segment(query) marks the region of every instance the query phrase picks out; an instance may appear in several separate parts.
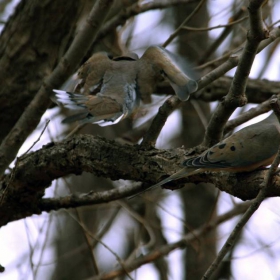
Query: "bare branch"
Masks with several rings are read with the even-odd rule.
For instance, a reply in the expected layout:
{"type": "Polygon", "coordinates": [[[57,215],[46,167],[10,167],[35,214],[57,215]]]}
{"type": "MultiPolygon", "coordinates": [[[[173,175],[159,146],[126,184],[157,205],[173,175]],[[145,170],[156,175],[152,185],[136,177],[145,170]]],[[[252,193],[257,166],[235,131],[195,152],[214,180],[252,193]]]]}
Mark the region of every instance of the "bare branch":
{"type": "Polygon", "coordinates": [[[248,33],[246,45],[238,63],[238,66],[228,94],[223,101],[219,105],[217,109],[213,114],[209,124],[203,141],[203,145],[209,147],[217,143],[221,138],[225,124],[236,108],[244,106],[247,102],[247,98],[245,92],[248,78],[253,62],[258,51],[258,47],[261,41],[268,38],[268,33],[262,29],[261,7],[265,0],[261,1],[251,1],[249,7],[248,6],[250,25],[250,29],[248,33]]]}
{"type": "Polygon", "coordinates": [[[181,29],[190,31],[199,32],[203,32],[221,28],[228,27],[235,25],[249,18],[247,17],[249,16],[246,16],[238,20],[231,22],[227,24],[214,26],[212,27],[198,28],[187,26],[185,26],[181,27],[181,29]]]}
{"type": "Polygon", "coordinates": [[[167,8],[171,6],[176,6],[176,5],[192,3],[194,1],[190,0],[171,0],[167,1],[155,1],[157,2],[150,1],[146,3],[140,4],[138,2],[134,4],[126,9],[124,9],[119,13],[111,19],[104,24],[99,33],[97,37],[96,41],[98,41],[103,38],[110,32],[116,28],[117,26],[122,25],[130,18],[139,14],[144,13],[151,10],[162,9],[167,8]]]}
{"type": "MultiPolygon", "coordinates": [[[[232,31],[233,27],[234,26],[230,25],[228,26],[227,26],[218,38],[212,43],[201,57],[198,64],[203,64],[216,50],[227,37],[230,33],[232,31]]],[[[233,17],[229,19],[229,23],[236,21],[245,13],[246,9],[243,5],[238,12],[232,16],[233,17]]]]}
{"type": "Polygon", "coordinates": [[[170,97],[167,101],[165,101],[163,105],[159,108],[158,113],[154,119],[149,129],[145,135],[141,144],[141,146],[147,148],[152,146],[153,147],[155,146],[156,142],[157,139],[168,117],[182,102],[175,96],[172,96],[174,97],[170,97]]]}
{"type": "MultiPolygon", "coordinates": [[[[152,123],[150,131],[153,132],[148,132],[146,138],[144,138],[142,145],[147,148],[149,145],[153,146],[156,142],[156,138],[159,134],[162,128],[168,117],[174,110],[180,106],[181,102],[175,95],[169,100],[165,101],[165,102],[161,107],[159,111],[159,116],[156,116],[152,123]],[[171,102],[172,106],[169,104],[165,104],[171,102]]],[[[214,70],[207,74],[198,81],[198,90],[199,90],[205,87],[222,76],[231,69],[237,65],[239,61],[239,57],[237,56],[232,56],[225,62],[214,70]]],[[[278,28],[273,30],[273,35],[262,44],[257,50],[260,51],[273,41],[280,36],[280,29],[278,28]]],[[[203,146],[210,143],[204,141],[203,146]]],[[[209,136],[205,136],[206,139],[209,136]]],[[[278,94],[278,87],[277,92],[278,94]]],[[[232,83],[233,85],[233,80],[232,83]]]]}
{"type": "Polygon", "coordinates": [[[225,134],[231,131],[238,126],[256,117],[269,111],[270,111],[271,107],[271,100],[267,100],[260,105],[254,108],[252,108],[246,112],[240,115],[234,119],[228,121],[224,129],[224,134],[225,134]]]}
{"type": "MultiPolygon", "coordinates": [[[[154,149],[142,150],[138,146],[126,145],[121,145],[116,142],[97,137],[86,135],[78,135],[60,143],[47,145],[42,149],[19,159],[17,165],[13,170],[11,176],[7,176],[3,182],[0,191],[0,225],[35,214],[39,214],[43,211],[49,211],[61,208],[67,208],[104,203],[118,199],[131,196],[144,190],[164,177],[173,174],[181,168],[180,164],[185,158],[183,149],[165,150],[158,150],[154,149]],[[80,174],[84,171],[115,180],[119,178],[145,182],[144,186],[138,185],[122,187],[113,190],[101,192],[94,192],[87,194],[75,194],[57,199],[42,199],[45,190],[54,179],[72,174],[80,174]],[[122,164],[118,164],[121,158],[122,164]]],[[[257,171],[248,173],[232,174],[226,172],[201,174],[178,180],[165,186],[170,189],[178,189],[188,182],[198,183],[203,182],[212,183],[218,188],[244,200],[256,197],[259,191],[259,186],[268,171],[257,171]]],[[[280,196],[280,178],[278,175],[266,196],[280,196]]]]}
{"type": "MultiPolygon", "coordinates": [[[[260,103],[264,102],[269,99],[273,95],[280,93],[280,82],[274,81],[263,80],[255,79],[250,79],[249,77],[246,90],[246,94],[249,103],[260,103]]],[[[201,90],[201,92],[197,93],[196,98],[208,102],[222,100],[228,91],[232,82],[232,77],[223,76],[212,83],[208,86],[201,90]]]]}
{"type": "Polygon", "coordinates": [[[190,21],[193,17],[200,9],[203,5],[204,3],[205,5],[206,0],[201,0],[198,4],[196,8],[193,11],[183,22],[169,37],[162,45],[162,47],[165,47],[170,44],[173,40],[173,39],[177,37],[179,33],[182,29],[182,27],[190,21]]]}
{"type": "Polygon", "coordinates": [[[143,256],[141,256],[131,261],[124,264],[125,269],[121,268],[107,273],[102,274],[93,278],[95,280],[105,280],[114,279],[114,278],[125,274],[127,271],[130,272],[148,263],[154,262],[156,260],[171,253],[173,251],[177,249],[181,249],[185,248],[190,244],[197,238],[201,238],[215,228],[220,224],[232,218],[233,217],[242,213],[247,209],[250,203],[241,203],[231,210],[224,214],[219,216],[207,225],[197,229],[186,235],[178,241],[165,245],[155,249],[149,253],[143,256]]]}

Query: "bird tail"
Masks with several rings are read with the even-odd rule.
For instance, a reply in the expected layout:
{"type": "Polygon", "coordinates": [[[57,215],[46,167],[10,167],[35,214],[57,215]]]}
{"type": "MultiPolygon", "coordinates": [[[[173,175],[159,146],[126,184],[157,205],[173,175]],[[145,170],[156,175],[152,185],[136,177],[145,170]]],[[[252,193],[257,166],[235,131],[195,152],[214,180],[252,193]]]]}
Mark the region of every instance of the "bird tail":
{"type": "Polygon", "coordinates": [[[66,124],[76,122],[74,121],[79,121],[80,124],[86,123],[90,121],[87,119],[91,119],[91,118],[88,112],[87,111],[83,111],[85,112],[81,112],[76,114],[71,115],[67,117],[62,120],[62,123],[66,124]]]}
{"type": "Polygon", "coordinates": [[[180,170],[172,175],[159,182],[158,183],[151,186],[139,193],[129,198],[132,198],[136,196],[149,190],[155,189],[155,188],[163,185],[174,180],[180,179],[181,178],[186,177],[199,173],[203,172],[203,170],[202,169],[192,168],[185,167],[180,170]]]}
{"type": "Polygon", "coordinates": [[[65,107],[73,110],[80,111],[64,119],[61,122],[65,124],[74,122],[79,120],[79,124],[92,123],[98,124],[100,126],[106,126],[115,124],[125,117],[124,113],[121,112],[117,113],[109,113],[101,115],[93,115],[88,109],[85,104],[89,100],[89,96],[77,93],[74,93],[61,90],[55,90],[54,88],[55,97],[52,97],[52,100],[59,105],[61,104],[65,107]]]}
{"type": "Polygon", "coordinates": [[[54,88],[53,92],[55,92],[55,102],[58,104],[63,104],[64,107],[71,109],[77,110],[86,109],[85,102],[87,102],[89,98],[88,97],[88,96],[82,94],[69,92],[61,90],[55,90],[54,88]]]}

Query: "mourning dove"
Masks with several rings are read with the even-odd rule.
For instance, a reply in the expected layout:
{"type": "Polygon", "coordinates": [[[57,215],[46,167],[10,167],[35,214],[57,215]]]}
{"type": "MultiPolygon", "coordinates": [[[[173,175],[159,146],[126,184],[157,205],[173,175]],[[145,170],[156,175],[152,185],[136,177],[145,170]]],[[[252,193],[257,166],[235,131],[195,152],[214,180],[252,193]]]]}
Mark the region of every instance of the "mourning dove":
{"type": "Polygon", "coordinates": [[[64,106],[75,110],[79,110],[79,112],[63,120],[63,123],[68,123],[78,121],[82,124],[85,123],[96,123],[103,125],[115,124],[132,112],[138,105],[139,101],[139,96],[136,89],[136,78],[137,72],[135,65],[136,60],[138,57],[134,54],[129,57],[118,58],[114,60],[103,51],[92,56],[78,71],[79,82],[74,89],[75,93],[58,90],[54,90],[58,102],[61,102],[64,106]]]}
{"type": "Polygon", "coordinates": [[[207,171],[215,172],[216,171],[239,172],[249,172],[261,167],[269,165],[273,162],[278,150],[280,142],[280,127],[279,122],[275,114],[273,112],[271,115],[262,121],[244,128],[221,141],[207,150],[200,156],[187,159],[182,164],[184,167],[176,173],[154,185],[149,188],[153,188],[178,179],[207,171]]]}
{"type": "Polygon", "coordinates": [[[110,57],[106,52],[95,53],[78,71],[79,82],[74,89],[74,93],[60,90],[53,90],[56,94],[56,100],[61,103],[66,107],[80,111],[75,114],[64,119],[62,123],[68,123],[78,121],[82,124],[85,123],[97,123],[100,125],[108,125],[115,124],[129,115],[139,106],[140,99],[145,103],[150,102],[151,94],[155,92],[157,84],[166,78],[170,83],[178,97],[183,100],[187,100],[191,92],[197,91],[197,83],[193,80],[187,77],[175,64],[172,60],[167,51],[159,47],[149,47],[139,60],[137,54],[130,53],[114,58],[110,57]]]}
{"type": "Polygon", "coordinates": [[[175,63],[172,59],[168,51],[167,52],[164,48],[152,46],[147,49],[141,58],[138,62],[139,71],[138,75],[140,92],[141,90],[144,94],[145,92],[152,93],[156,90],[155,77],[161,75],[165,76],[176,93],[180,100],[185,101],[189,99],[191,93],[195,92],[197,90],[198,86],[196,82],[188,77],[175,63]]]}

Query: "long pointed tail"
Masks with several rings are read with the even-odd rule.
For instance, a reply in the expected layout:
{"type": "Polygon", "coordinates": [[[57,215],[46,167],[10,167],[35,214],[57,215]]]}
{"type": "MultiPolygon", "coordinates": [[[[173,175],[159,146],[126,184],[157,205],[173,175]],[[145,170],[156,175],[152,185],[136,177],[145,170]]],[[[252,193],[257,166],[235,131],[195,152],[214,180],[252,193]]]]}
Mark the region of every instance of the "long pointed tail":
{"type": "Polygon", "coordinates": [[[135,195],[130,197],[131,198],[132,198],[149,190],[155,189],[155,188],[163,185],[174,180],[180,179],[181,178],[186,177],[199,173],[203,172],[203,170],[201,169],[194,169],[186,167],[184,168],[183,168],[177,172],[163,180],[159,182],[158,183],[151,186],[139,193],[135,195]]]}

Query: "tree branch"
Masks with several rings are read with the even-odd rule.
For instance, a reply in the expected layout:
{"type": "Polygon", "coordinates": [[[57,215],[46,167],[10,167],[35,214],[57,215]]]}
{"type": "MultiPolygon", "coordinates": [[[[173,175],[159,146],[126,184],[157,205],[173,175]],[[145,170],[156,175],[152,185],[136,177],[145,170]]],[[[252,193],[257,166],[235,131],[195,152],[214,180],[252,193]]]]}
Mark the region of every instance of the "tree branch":
{"type": "Polygon", "coordinates": [[[130,18],[140,14],[151,10],[162,9],[167,8],[171,6],[176,6],[176,5],[192,3],[194,1],[190,0],[169,0],[167,1],[148,2],[141,4],[138,3],[138,2],[123,10],[111,19],[104,24],[99,33],[96,40],[97,41],[103,38],[110,32],[116,28],[117,26],[122,25],[130,18]]]}
{"type": "MultiPolygon", "coordinates": [[[[153,146],[156,142],[156,138],[159,134],[168,117],[175,109],[179,107],[182,102],[175,96],[166,101],[161,107],[151,125],[146,137],[144,137],[142,145],[147,148],[149,145],[153,146]]],[[[229,59],[214,70],[202,77],[198,82],[198,90],[202,89],[216,80],[222,76],[237,65],[239,61],[239,56],[231,56],[229,59]]],[[[258,51],[259,52],[278,37],[280,36],[280,28],[275,28],[272,33],[272,36],[259,46],[258,51]]],[[[213,123],[210,128],[206,128],[212,133],[211,130],[215,131],[216,122],[213,123]]],[[[203,146],[210,145],[207,141],[204,140],[203,146]]],[[[205,139],[210,139],[206,131],[205,139]]],[[[199,92],[195,98],[200,98],[200,93],[199,92]]],[[[213,114],[212,118],[215,118],[217,112],[213,114]]],[[[232,105],[229,100],[226,104],[232,105]]],[[[275,90],[279,91],[279,87],[278,89],[276,85],[275,90]]],[[[231,84],[235,84],[233,79],[231,84]]],[[[233,93],[235,89],[231,91],[233,93]]],[[[227,99],[231,100],[230,97],[227,99]]],[[[219,107],[224,106],[223,104],[219,107]]],[[[244,91],[245,89],[243,84],[244,91]]],[[[224,101],[221,103],[224,104],[224,101]]]]}
{"type": "MultiPolygon", "coordinates": [[[[99,204],[130,196],[146,189],[151,185],[181,169],[180,163],[185,159],[183,149],[161,150],[152,149],[143,151],[138,145],[121,145],[116,142],[88,135],[79,135],[56,144],[52,143],[39,150],[19,159],[11,174],[4,179],[0,191],[0,226],[14,220],[20,219],[35,214],[39,214],[43,211],[49,211],[63,207],[68,208],[85,205],[99,204]],[[72,174],[80,175],[83,171],[115,180],[124,179],[147,183],[142,187],[138,185],[119,188],[115,190],[80,195],[74,194],[58,200],[54,199],[42,199],[45,190],[55,179],[72,174]]],[[[231,174],[226,172],[201,174],[178,180],[164,187],[171,189],[178,189],[188,182],[198,183],[203,182],[212,183],[221,190],[227,192],[244,200],[256,198],[261,184],[267,171],[263,170],[247,173],[231,174]]],[[[266,196],[280,196],[280,177],[276,176],[272,185],[266,196]]]]}
{"type": "Polygon", "coordinates": [[[258,106],[247,111],[243,113],[234,119],[228,121],[224,129],[224,134],[225,134],[231,131],[238,126],[254,118],[271,110],[271,100],[267,100],[258,106]]]}
{"type": "MultiPolygon", "coordinates": [[[[249,78],[246,89],[246,94],[249,103],[261,103],[269,99],[272,95],[280,93],[280,82],[267,80],[253,79],[249,78]]],[[[222,100],[227,93],[229,89],[233,79],[232,77],[224,76],[219,78],[201,90],[199,93],[195,94],[197,99],[207,102],[217,101],[222,100]]]]}
{"type": "Polygon", "coordinates": [[[233,217],[242,213],[247,209],[250,203],[241,203],[231,210],[224,214],[219,216],[207,225],[197,229],[187,234],[177,241],[157,248],[145,255],[137,258],[131,261],[124,263],[124,268],[119,268],[110,272],[99,275],[93,278],[95,280],[105,280],[114,279],[119,276],[124,275],[127,271],[130,272],[148,263],[154,262],[158,259],[169,254],[173,251],[177,249],[181,249],[185,248],[195,240],[195,239],[204,237],[208,233],[215,228],[220,224],[232,218],[233,217]]]}
{"type": "Polygon", "coordinates": [[[227,95],[223,101],[219,105],[217,109],[213,114],[207,128],[203,142],[203,145],[209,147],[219,142],[222,136],[224,127],[227,121],[236,108],[244,106],[247,102],[247,98],[245,92],[248,78],[253,62],[258,51],[258,47],[261,41],[269,37],[267,31],[263,30],[261,12],[261,7],[265,0],[257,1],[250,1],[248,9],[249,13],[250,29],[247,36],[246,44],[239,61],[231,86],[227,95]]]}

